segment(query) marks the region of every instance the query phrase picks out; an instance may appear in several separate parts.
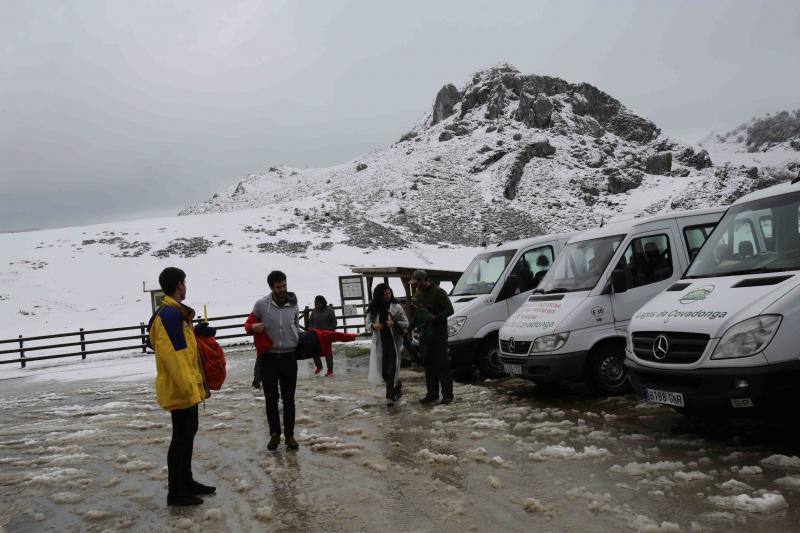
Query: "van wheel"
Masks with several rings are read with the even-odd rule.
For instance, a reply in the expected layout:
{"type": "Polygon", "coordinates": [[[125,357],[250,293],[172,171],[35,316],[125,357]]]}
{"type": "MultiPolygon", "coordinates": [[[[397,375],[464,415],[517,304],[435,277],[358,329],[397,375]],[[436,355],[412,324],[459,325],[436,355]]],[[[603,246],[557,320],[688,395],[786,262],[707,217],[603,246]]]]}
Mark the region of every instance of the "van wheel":
{"type": "Polygon", "coordinates": [[[629,389],[629,385],[627,372],[624,365],[624,355],[619,352],[619,348],[612,344],[606,344],[598,348],[594,353],[590,362],[590,377],[593,385],[601,392],[609,396],[625,394],[629,389]]]}
{"type": "Polygon", "coordinates": [[[503,366],[499,359],[499,351],[498,342],[496,337],[490,337],[483,340],[479,346],[477,354],[477,366],[484,378],[494,379],[506,376],[503,366]]]}

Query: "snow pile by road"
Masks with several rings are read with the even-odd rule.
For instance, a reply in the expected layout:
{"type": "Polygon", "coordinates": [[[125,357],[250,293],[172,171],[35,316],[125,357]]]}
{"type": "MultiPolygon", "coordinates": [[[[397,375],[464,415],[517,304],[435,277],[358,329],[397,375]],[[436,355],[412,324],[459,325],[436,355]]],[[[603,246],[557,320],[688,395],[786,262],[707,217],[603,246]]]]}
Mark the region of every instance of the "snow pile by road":
{"type": "Polygon", "coordinates": [[[753,513],[766,514],[774,513],[786,509],[788,505],[782,494],[766,493],[762,495],[754,497],[747,494],[742,494],[731,496],[709,496],[708,500],[719,507],[744,511],[753,513]]]}

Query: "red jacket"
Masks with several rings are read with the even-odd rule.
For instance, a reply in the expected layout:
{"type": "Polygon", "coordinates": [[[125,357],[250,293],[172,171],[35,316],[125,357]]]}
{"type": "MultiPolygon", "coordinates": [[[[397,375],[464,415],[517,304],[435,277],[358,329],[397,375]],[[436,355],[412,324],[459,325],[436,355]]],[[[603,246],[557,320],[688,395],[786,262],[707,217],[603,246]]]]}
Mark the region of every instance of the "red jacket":
{"type": "Polygon", "coordinates": [[[357,334],[341,333],[334,330],[324,330],[311,328],[306,330],[317,334],[320,344],[321,355],[326,357],[328,356],[332,356],[332,342],[352,342],[357,338],[357,334]]]}
{"type": "Polygon", "coordinates": [[[254,341],[256,349],[257,356],[261,356],[271,348],[273,344],[272,340],[266,332],[256,333],[252,329],[254,324],[258,323],[259,321],[255,314],[251,313],[248,317],[244,325],[246,332],[254,337],[254,341]]]}

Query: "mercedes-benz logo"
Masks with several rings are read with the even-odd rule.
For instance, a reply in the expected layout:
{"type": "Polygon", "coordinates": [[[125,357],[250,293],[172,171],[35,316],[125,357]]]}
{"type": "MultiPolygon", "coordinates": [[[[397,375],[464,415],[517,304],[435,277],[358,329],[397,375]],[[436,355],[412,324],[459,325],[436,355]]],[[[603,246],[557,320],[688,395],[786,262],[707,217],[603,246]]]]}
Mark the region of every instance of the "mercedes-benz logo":
{"type": "Polygon", "coordinates": [[[659,360],[663,360],[667,356],[669,349],[669,342],[667,337],[663,334],[657,336],[654,341],[652,348],[652,352],[655,358],[659,360]]]}
{"type": "Polygon", "coordinates": [[[510,352],[515,352],[515,340],[512,336],[508,341],[508,347],[510,352]]]}

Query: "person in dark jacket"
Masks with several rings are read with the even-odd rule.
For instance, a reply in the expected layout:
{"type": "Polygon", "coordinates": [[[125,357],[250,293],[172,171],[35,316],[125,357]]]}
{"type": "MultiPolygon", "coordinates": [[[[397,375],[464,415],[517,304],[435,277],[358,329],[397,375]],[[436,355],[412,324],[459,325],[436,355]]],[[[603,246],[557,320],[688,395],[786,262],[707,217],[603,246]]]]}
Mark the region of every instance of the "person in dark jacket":
{"type": "Polygon", "coordinates": [[[411,284],[415,291],[412,300],[417,310],[414,323],[420,333],[420,350],[424,355],[424,363],[427,391],[426,396],[419,401],[424,405],[431,404],[439,399],[439,390],[441,384],[442,404],[450,404],[453,400],[453,383],[450,368],[449,356],[447,352],[447,320],[454,312],[450,299],[445,291],[431,282],[427,273],[423,270],[416,270],[411,276],[411,284]]]}
{"type": "MultiPolygon", "coordinates": [[[[315,296],[315,305],[314,309],[311,313],[309,321],[309,328],[321,330],[336,330],[337,322],[333,308],[328,305],[326,299],[321,295],[315,296]]],[[[332,354],[324,354],[327,368],[326,377],[333,377],[333,358],[332,354]]],[[[322,370],[322,363],[320,357],[313,357],[316,369],[314,374],[319,374],[322,370]]]]}

